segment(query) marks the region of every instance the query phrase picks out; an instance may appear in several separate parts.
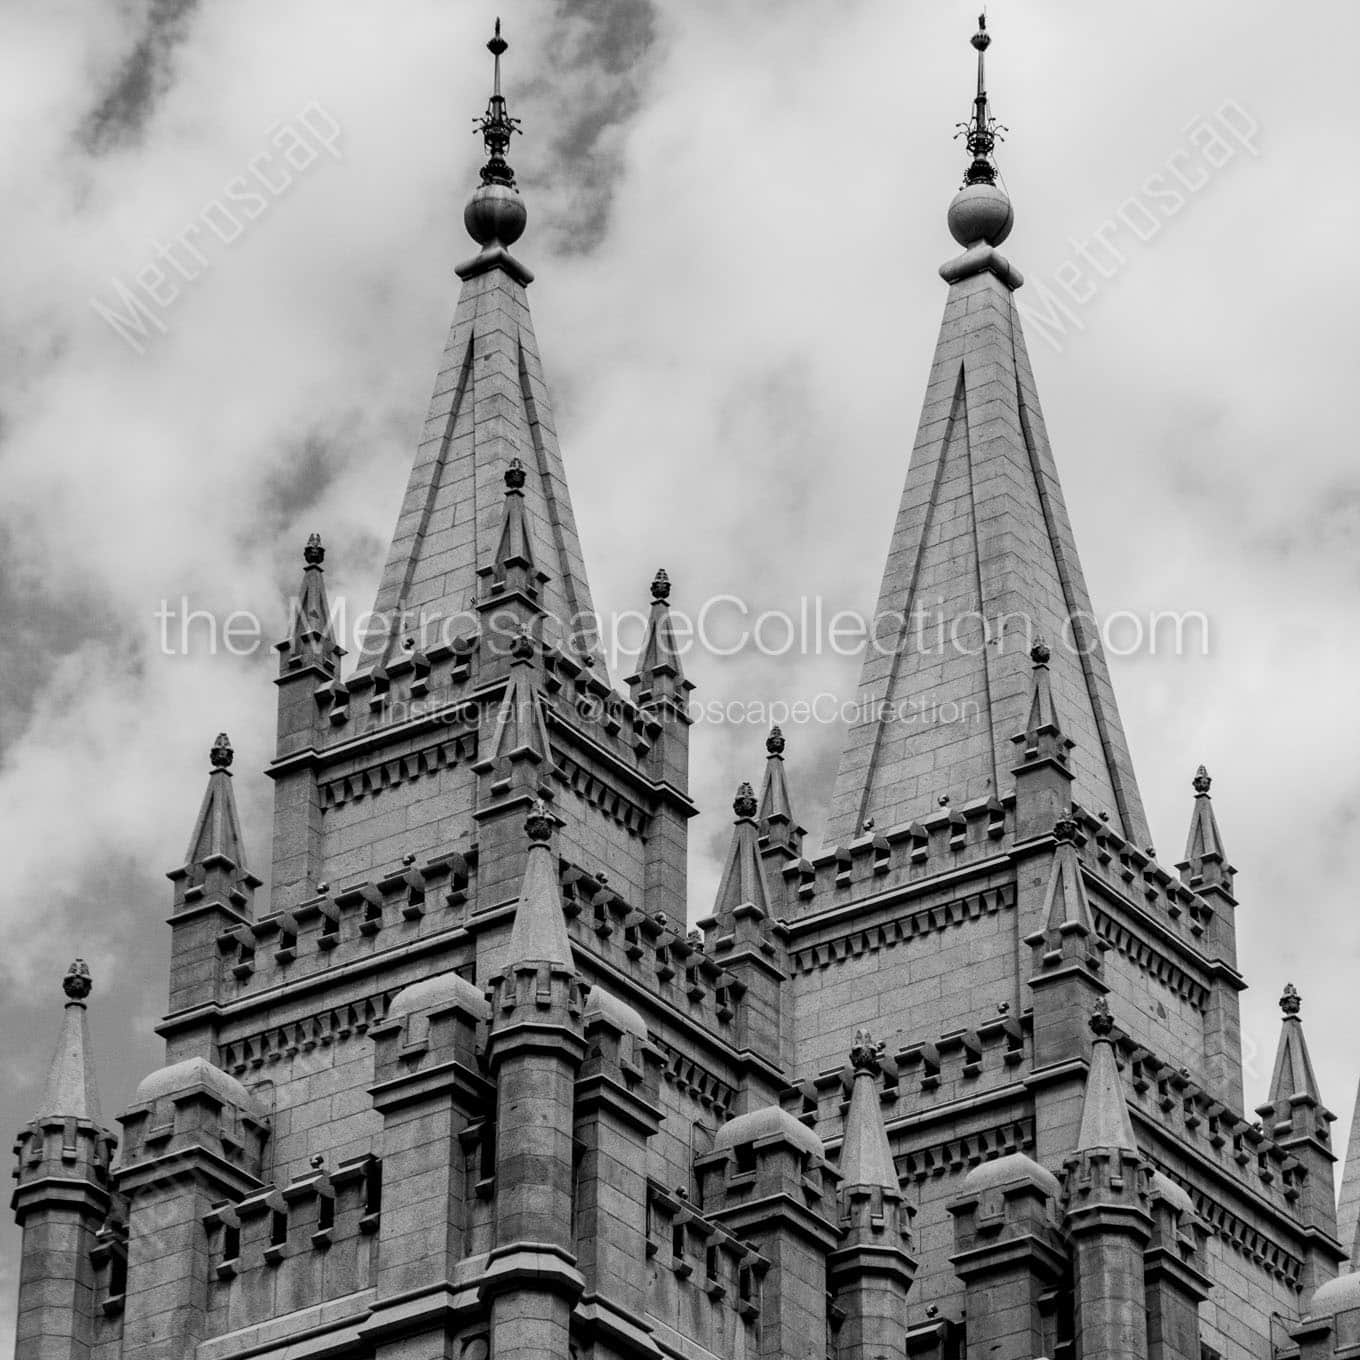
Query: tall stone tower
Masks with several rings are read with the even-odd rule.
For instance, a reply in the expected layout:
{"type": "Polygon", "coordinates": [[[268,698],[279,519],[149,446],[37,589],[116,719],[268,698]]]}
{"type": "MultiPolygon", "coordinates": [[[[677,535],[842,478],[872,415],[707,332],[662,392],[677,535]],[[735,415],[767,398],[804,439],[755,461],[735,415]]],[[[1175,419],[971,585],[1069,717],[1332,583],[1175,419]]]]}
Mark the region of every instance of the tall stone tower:
{"type": "Polygon", "coordinates": [[[166,1065],[143,1080],[123,1114],[120,1149],[99,1115],[86,1029],[87,969],[66,978],[67,1012],[42,1107],[19,1137],[14,1206],[24,1233],[18,1360],[734,1360],[1030,1360],[1332,1355],[1360,1343],[1360,1274],[1341,1274],[1328,1124],[1290,987],[1268,1103],[1243,1112],[1233,874],[1200,768],[1185,858],[1170,870],[1153,853],[1018,319],[1019,272],[1000,252],[1014,214],[996,175],[981,26],[965,180],[947,215],[961,252],[942,267],[946,307],[866,659],[821,853],[805,845],[781,731],[771,732],[762,782],[741,785],[717,900],[687,929],[688,697],[664,571],[651,582],[650,626],[625,695],[608,678],[526,296],[533,275],[513,253],[527,220],[507,156],[516,125],[501,89],[499,24],[481,180],[464,216],[478,252],[457,270],[462,288],[362,654],[349,670],[331,628],[320,538],[306,543],[296,617],[278,649],[274,848],[267,905],[242,845],[228,738],[213,743],[205,797],[174,885],[166,1065]]]}

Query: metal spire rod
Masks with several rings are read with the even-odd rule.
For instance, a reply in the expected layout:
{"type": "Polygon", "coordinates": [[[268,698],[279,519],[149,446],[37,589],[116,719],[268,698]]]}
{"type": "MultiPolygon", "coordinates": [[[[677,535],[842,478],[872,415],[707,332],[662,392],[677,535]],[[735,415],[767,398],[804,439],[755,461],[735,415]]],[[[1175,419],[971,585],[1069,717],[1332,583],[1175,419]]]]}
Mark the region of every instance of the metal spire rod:
{"type": "Polygon", "coordinates": [[[508,48],[508,43],[501,35],[501,19],[497,17],[493,35],[486,46],[493,55],[493,90],[485,114],[473,121],[483,138],[489,159],[479,172],[483,184],[500,184],[514,188],[514,172],[505,159],[512,135],[521,131],[518,119],[509,116],[501,85],[501,56],[508,48]]]}
{"type": "Polygon", "coordinates": [[[991,42],[991,37],[986,29],[986,15],[979,15],[978,30],[970,40],[977,53],[977,87],[972,118],[967,123],[958,125],[972,159],[965,175],[964,184],[994,184],[996,179],[996,169],[992,159],[995,146],[1005,130],[990,114],[985,82],[985,53],[991,42]]]}

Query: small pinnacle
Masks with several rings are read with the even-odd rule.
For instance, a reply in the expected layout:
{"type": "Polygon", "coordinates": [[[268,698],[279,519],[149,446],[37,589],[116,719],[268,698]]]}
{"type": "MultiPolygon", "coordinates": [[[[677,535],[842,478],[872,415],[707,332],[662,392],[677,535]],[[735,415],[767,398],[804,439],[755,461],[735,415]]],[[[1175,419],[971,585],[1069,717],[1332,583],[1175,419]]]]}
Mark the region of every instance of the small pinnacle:
{"type": "Polygon", "coordinates": [[[1096,1001],[1089,1023],[1093,1034],[1099,1039],[1107,1039],[1113,1031],[1114,1023],[1107,1000],[1103,996],[1096,1001]]]}
{"type": "Polygon", "coordinates": [[[508,490],[519,490],[524,487],[526,480],[526,473],[522,461],[517,457],[513,457],[510,462],[504,474],[505,484],[508,490]]]}
{"type": "Polygon", "coordinates": [[[997,1010],[999,1014],[1004,1015],[1008,1014],[1010,1009],[1010,1003],[1006,1001],[998,1002],[997,1010]]]}
{"type": "Polygon", "coordinates": [[[927,1306],[925,1312],[927,1317],[932,1319],[938,1316],[940,1311],[938,1305],[932,1304],[927,1306]]]}
{"type": "Polygon", "coordinates": [[[405,867],[409,867],[415,863],[417,858],[415,854],[410,853],[403,855],[401,862],[405,867]]]}
{"type": "Polygon", "coordinates": [[[733,810],[738,818],[753,818],[757,810],[757,802],[752,785],[745,781],[740,784],[733,803],[733,810]]]}
{"type": "Polygon", "coordinates": [[[1201,764],[1198,768],[1192,781],[1192,787],[1197,795],[1208,795],[1212,781],[1205,766],[1201,764]]]}
{"type": "Polygon", "coordinates": [[[534,646],[533,639],[527,629],[521,626],[512,644],[511,653],[516,660],[528,660],[533,658],[534,652],[534,646]]]}
{"type": "Polygon", "coordinates": [[[873,830],[876,824],[873,817],[864,818],[861,828],[862,832],[867,833],[873,830]]]}
{"type": "Polygon", "coordinates": [[[324,1154],[317,1153],[312,1155],[309,1160],[310,1167],[314,1170],[319,1170],[325,1165],[325,1158],[324,1154]]]}
{"type": "Polygon", "coordinates": [[[866,1028],[856,1028],[849,1056],[851,1065],[856,1073],[863,1071],[875,1076],[881,1071],[881,1062],[885,1048],[884,1041],[875,1041],[870,1031],[866,1028]]]}
{"type": "Polygon", "coordinates": [[[77,958],[72,962],[63,978],[62,984],[65,995],[72,1001],[83,1002],[92,989],[92,981],[89,967],[83,959],[77,958]]]}
{"type": "Polygon", "coordinates": [[[530,841],[536,843],[543,843],[549,841],[553,827],[553,819],[543,799],[536,799],[533,804],[526,818],[525,829],[530,841]]]}
{"type": "Polygon", "coordinates": [[[1062,815],[1055,822],[1053,830],[1055,840],[1059,843],[1075,843],[1078,828],[1075,819],[1068,815],[1062,815]]]}
{"type": "Polygon", "coordinates": [[[606,872],[602,870],[595,873],[595,878],[598,883],[606,886],[609,880],[606,872]]]}
{"type": "Polygon", "coordinates": [[[326,895],[329,891],[329,883],[325,881],[318,881],[315,886],[317,894],[326,895]]]}
{"type": "Polygon", "coordinates": [[[776,724],[771,729],[765,743],[767,752],[770,756],[779,756],[784,752],[786,744],[781,727],[776,724]]]}
{"type": "Polygon", "coordinates": [[[687,934],[687,942],[698,951],[702,952],[703,948],[703,937],[701,932],[697,929],[690,929],[687,934]]]}
{"type": "Polygon", "coordinates": [[[1110,814],[1108,810],[1102,810],[1099,814],[1099,819],[1104,823],[1108,823],[1110,820],[1110,814]]]}
{"type": "Polygon", "coordinates": [[[1051,653],[1050,649],[1042,637],[1036,637],[1030,651],[1031,660],[1035,666],[1047,665],[1051,658],[1051,653]]]}
{"type": "Polygon", "coordinates": [[[1301,997],[1293,982],[1286,984],[1279,1002],[1281,1009],[1285,1016],[1289,1017],[1298,1015],[1301,1008],[1301,997]]]}
{"type": "Polygon", "coordinates": [[[1145,849],[1145,854],[1151,859],[1156,859],[1156,854],[1155,847],[1151,846],[1147,846],[1145,849]]]}
{"type": "Polygon", "coordinates": [[[304,549],[304,562],[309,566],[319,566],[324,562],[325,550],[319,534],[314,532],[309,537],[304,549]]]}
{"type": "Polygon", "coordinates": [[[218,734],[210,750],[210,762],[213,768],[225,770],[229,768],[233,762],[234,752],[227,734],[223,732],[218,734]]]}
{"type": "Polygon", "coordinates": [[[671,584],[667,572],[663,569],[658,569],[651,583],[650,589],[653,600],[659,602],[664,602],[668,600],[671,592],[671,584]]]}
{"type": "Polygon", "coordinates": [[[950,794],[941,794],[937,800],[940,807],[948,807],[950,803],[950,794]]]}

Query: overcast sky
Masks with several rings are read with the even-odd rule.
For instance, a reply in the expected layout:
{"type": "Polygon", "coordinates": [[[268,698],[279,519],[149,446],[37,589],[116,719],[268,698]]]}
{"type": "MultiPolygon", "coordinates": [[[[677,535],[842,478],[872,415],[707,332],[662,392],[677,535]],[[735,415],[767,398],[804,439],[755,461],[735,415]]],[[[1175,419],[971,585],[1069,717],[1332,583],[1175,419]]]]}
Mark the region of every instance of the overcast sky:
{"type": "MultiPolygon", "coordinates": [[[[307,533],[324,533],[331,594],[370,603],[457,291],[452,266],[473,252],[460,221],[479,157],[470,122],[486,102],[492,5],[468,0],[242,0],[205,6],[189,0],[10,0],[0,8],[0,326],[0,638],[0,895],[3,1124],[14,1132],[33,1107],[59,1019],[59,976],[74,953],[90,960],[101,1088],[110,1119],[159,1060],[170,893],[162,874],[182,860],[215,732],[232,733],[244,825],[256,869],[268,863],[273,654],[162,655],[160,606],[254,611],[277,638],[307,533]],[[166,263],[138,335],[107,321],[161,248],[185,238],[198,248],[166,263]],[[252,171],[275,187],[242,192],[252,171]]],[[[1010,132],[999,157],[1017,216],[1006,252],[1029,279],[1022,300],[1096,292],[1028,333],[1042,400],[1097,611],[1201,610],[1211,622],[1209,655],[1112,657],[1111,669],[1161,860],[1180,859],[1197,762],[1210,766],[1219,821],[1239,875],[1248,1104],[1264,1097],[1284,982],[1295,981],[1324,1094],[1347,1126],[1357,1073],[1349,998],[1360,937],[1356,703],[1360,514],[1354,414],[1356,284],[1353,72],[1360,7],[1343,3],[999,3],[990,6],[992,102],[1010,132]]],[[[526,132],[512,150],[530,221],[517,253],[538,275],[530,294],[597,605],[641,608],[655,567],[669,570],[679,605],[729,590],[757,608],[872,608],[945,295],[936,267],[956,252],[943,219],[964,163],[953,125],[970,111],[974,7],[959,2],[500,2],[509,40],[505,88],[526,132]]],[[[695,734],[692,916],[707,911],[737,780],[759,777],[763,727],[700,725],[695,734]]],[[[797,697],[852,688],[857,661],[796,656],[691,659],[702,697],[797,697]]],[[[819,831],[842,733],[791,727],[787,759],[805,823],[819,831]]],[[[0,1233],[0,1347],[13,1321],[17,1233],[0,1233]]]]}

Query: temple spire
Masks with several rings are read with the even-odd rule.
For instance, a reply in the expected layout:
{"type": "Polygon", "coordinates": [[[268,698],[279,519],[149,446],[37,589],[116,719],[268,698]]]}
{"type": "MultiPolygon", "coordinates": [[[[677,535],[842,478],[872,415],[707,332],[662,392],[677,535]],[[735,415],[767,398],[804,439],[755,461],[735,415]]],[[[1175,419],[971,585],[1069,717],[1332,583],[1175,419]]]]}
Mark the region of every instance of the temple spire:
{"type": "MultiPolygon", "coordinates": [[[[1060,715],[1075,802],[1110,812],[1115,831],[1142,847],[1150,838],[1042,412],[1014,294],[1024,280],[996,249],[1010,233],[1014,211],[990,159],[998,130],[990,116],[984,70],[967,135],[973,163],[948,212],[949,230],[964,251],[940,268],[949,290],[926,393],[887,558],[853,711],[858,715],[844,747],[824,839],[826,845],[848,844],[869,821],[883,834],[929,815],[943,794],[960,801],[1003,799],[1012,791],[1014,734],[1028,731],[1033,700],[1028,652],[1038,633],[1052,641],[1041,705],[1060,715]]],[[[981,57],[991,39],[982,27],[975,42],[981,57]]]]}
{"type": "Polygon", "coordinates": [[[522,499],[513,505],[514,556],[532,561],[525,578],[539,586],[535,602],[543,612],[542,641],[606,674],[592,600],[547,389],[525,292],[534,275],[510,250],[524,233],[528,215],[505,154],[520,123],[508,113],[500,60],[508,46],[498,27],[488,46],[494,58],[492,94],[476,126],[488,156],[464,212],[464,223],[479,252],[456,268],[462,286],[419,446],[416,453],[356,671],[361,675],[378,668],[404,634],[447,639],[467,633],[483,593],[478,575],[506,560],[506,476],[511,468],[522,499]]]}
{"type": "Polygon", "coordinates": [[[35,1114],[35,1119],[62,1118],[86,1120],[97,1125],[102,1121],[91,1050],[85,1004],[92,987],[90,972],[84,960],[75,959],[65,974],[62,985],[66,999],[64,1015],[59,1040],[50,1063],[41,1100],[35,1114]]]}

